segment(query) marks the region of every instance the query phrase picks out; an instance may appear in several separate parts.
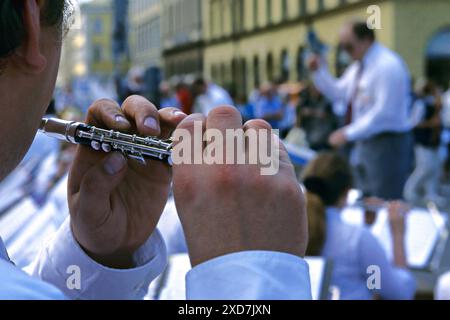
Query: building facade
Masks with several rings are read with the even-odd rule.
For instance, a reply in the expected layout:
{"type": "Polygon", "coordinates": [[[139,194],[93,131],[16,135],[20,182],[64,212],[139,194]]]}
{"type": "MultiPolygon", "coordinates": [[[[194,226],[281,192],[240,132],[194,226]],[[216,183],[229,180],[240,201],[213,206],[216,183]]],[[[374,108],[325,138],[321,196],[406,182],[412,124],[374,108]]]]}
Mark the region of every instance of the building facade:
{"type": "Polygon", "coordinates": [[[58,77],[58,86],[63,87],[69,85],[74,79],[88,77],[106,78],[112,75],[113,69],[112,43],[111,39],[112,17],[111,0],[99,0],[82,4],[80,7],[73,6],[73,23],[64,38],[61,56],[61,62],[58,77]]]}
{"type": "Polygon", "coordinates": [[[135,66],[139,66],[146,69],[152,67],[162,68],[162,53],[161,30],[162,0],[130,0],[129,18],[130,28],[130,46],[131,64],[135,66]]]}
{"type": "Polygon", "coordinates": [[[81,8],[81,13],[83,21],[83,26],[85,37],[85,54],[87,71],[88,75],[106,79],[112,75],[114,63],[113,64],[112,43],[113,17],[112,4],[111,0],[97,0],[83,4],[81,8]]]}
{"type": "Polygon", "coordinates": [[[82,77],[86,75],[88,71],[87,68],[86,49],[85,51],[86,43],[86,37],[83,29],[79,28],[72,28],[67,34],[64,39],[62,47],[60,68],[59,69],[57,85],[60,87],[65,87],[69,85],[75,77],[82,77]]]}
{"type": "Polygon", "coordinates": [[[442,0],[373,0],[369,1],[363,0],[206,0],[202,9],[205,45],[204,58],[204,76],[228,88],[235,95],[246,95],[264,81],[297,81],[308,77],[305,65],[305,52],[308,31],[312,27],[321,39],[330,47],[329,64],[336,73],[341,65],[338,42],[338,31],[345,22],[356,17],[369,18],[368,7],[375,4],[380,8],[381,29],[376,32],[380,42],[399,53],[405,60],[415,78],[431,76],[444,83],[450,74],[450,47],[441,39],[447,39],[450,23],[446,12],[450,12],[450,1],[442,0]]]}
{"type": "Polygon", "coordinates": [[[198,76],[203,74],[203,53],[204,49],[203,32],[202,7],[206,0],[164,0],[162,3],[162,39],[164,66],[166,79],[174,76],[198,76]]]}

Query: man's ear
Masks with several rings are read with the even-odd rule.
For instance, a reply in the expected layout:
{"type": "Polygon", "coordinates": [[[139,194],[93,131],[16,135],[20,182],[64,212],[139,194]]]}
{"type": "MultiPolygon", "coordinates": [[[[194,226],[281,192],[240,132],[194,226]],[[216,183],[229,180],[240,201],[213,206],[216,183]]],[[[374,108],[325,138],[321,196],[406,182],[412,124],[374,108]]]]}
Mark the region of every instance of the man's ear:
{"type": "Polygon", "coordinates": [[[11,57],[15,64],[22,69],[25,73],[37,74],[41,73],[47,66],[47,59],[41,52],[40,46],[41,26],[41,12],[40,12],[43,1],[39,0],[24,0],[25,4],[24,7],[23,22],[26,34],[23,44],[15,52],[13,56],[11,57]]]}

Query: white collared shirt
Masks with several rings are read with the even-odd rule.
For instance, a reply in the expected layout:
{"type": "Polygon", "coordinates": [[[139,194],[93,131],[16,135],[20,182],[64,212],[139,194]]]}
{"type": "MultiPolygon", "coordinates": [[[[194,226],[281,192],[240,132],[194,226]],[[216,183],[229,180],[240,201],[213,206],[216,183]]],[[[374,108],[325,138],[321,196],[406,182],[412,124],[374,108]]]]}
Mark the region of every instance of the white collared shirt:
{"type": "Polygon", "coordinates": [[[344,129],[348,140],[353,141],[364,140],[385,132],[408,132],[411,128],[409,122],[409,111],[411,103],[411,88],[410,75],[406,65],[400,56],[375,41],[363,59],[363,72],[358,82],[357,75],[361,62],[354,62],[346,71],[340,79],[335,79],[329,72],[327,68],[323,66],[313,74],[313,79],[316,86],[326,97],[335,103],[340,103],[346,106],[352,101],[353,112],[353,122],[344,129]],[[359,81],[358,88],[354,87],[359,81]]]}
{"type": "Polygon", "coordinates": [[[232,99],[227,91],[223,88],[215,84],[211,83],[212,84],[208,84],[208,88],[206,93],[198,97],[196,103],[196,112],[204,114],[206,116],[214,109],[221,106],[230,106],[234,104],[232,99]]]}
{"type": "MultiPolygon", "coordinates": [[[[126,270],[115,270],[100,265],[88,257],[74,239],[70,227],[70,221],[66,220],[60,229],[43,249],[35,262],[27,270],[33,277],[27,275],[7,260],[6,251],[1,240],[0,245],[0,299],[63,299],[67,297],[73,299],[142,299],[147,292],[149,285],[164,269],[167,263],[166,249],[160,233],[156,231],[134,256],[137,268],[126,270]],[[75,282],[71,280],[77,269],[80,271],[79,288],[72,289],[75,282]]],[[[311,289],[308,264],[302,259],[292,255],[274,252],[256,252],[236,253],[210,260],[194,268],[187,277],[186,289],[188,298],[193,300],[206,299],[234,299],[238,300],[281,299],[311,299],[311,289]]]]}

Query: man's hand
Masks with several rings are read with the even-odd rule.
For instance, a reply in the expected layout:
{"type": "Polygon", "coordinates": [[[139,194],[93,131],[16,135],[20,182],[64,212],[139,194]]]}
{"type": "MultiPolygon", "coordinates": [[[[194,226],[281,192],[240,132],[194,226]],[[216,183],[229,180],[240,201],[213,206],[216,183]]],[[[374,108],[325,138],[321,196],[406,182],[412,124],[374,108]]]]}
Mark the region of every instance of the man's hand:
{"type": "MultiPolygon", "coordinates": [[[[157,161],[148,161],[146,166],[133,160],[126,159],[122,154],[117,152],[108,154],[80,145],[71,170],[68,191],[72,230],[75,238],[87,253],[95,260],[104,265],[115,268],[133,268],[132,257],[136,250],[144,244],[154,231],[168,198],[171,179],[171,171],[168,165],[157,161]]],[[[168,108],[158,112],[155,106],[144,98],[137,96],[127,98],[121,109],[114,101],[100,100],[90,107],[87,118],[87,123],[105,129],[112,129],[147,136],[168,137],[185,115],[175,109],[168,108]]]]}
{"type": "MultiPolygon", "coordinates": [[[[271,176],[261,176],[261,165],[193,165],[183,164],[174,166],[174,192],[177,209],[186,235],[192,265],[195,266],[214,258],[236,252],[258,250],[282,252],[304,257],[307,245],[308,234],[304,194],[296,178],[295,172],[284,147],[280,141],[280,168],[278,174],[271,176]]],[[[262,120],[249,121],[243,127],[241,115],[233,107],[221,107],[211,111],[207,119],[201,115],[191,115],[178,126],[177,130],[187,130],[193,135],[195,122],[203,123],[203,129],[217,129],[225,136],[225,129],[242,129],[247,132],[269,131],[268,138],[280,140],[272,134],[270,125],[262,120]]],[[[243,152],[249,157],[249,144],[243,152]]]]}
{"type": "Polygon", "coordinates": [[[344,129],[342,129],[335,131],[329,138],[329,144],[333,147],[338,148],[343,146],[347,144],[348,142],[344,129]]]}
{"type": "Polygon", "coordinates": [[[320,67],[320,56],[316,55],[313,55],[307,62],[308,69],[313,72],[317,71],[320,67]]]}

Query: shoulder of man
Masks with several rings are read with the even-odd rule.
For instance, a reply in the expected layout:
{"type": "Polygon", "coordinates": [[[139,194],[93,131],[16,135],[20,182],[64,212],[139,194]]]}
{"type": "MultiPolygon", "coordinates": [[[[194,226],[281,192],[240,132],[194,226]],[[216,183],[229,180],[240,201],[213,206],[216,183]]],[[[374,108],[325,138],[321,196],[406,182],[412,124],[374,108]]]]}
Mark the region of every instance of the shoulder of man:
{"type": "Polygon", "coordinates": [[[384,70],[386,69],[391,71],[392,73],[392,68],[397,69],[403,69],[407,68],[404,60],[398,53],[383,45],[379,44],[379,54],[377,55],[377,59],[380,63],[384,70]]]}
{"type": "Polygon", "coordinates": [[[0,300],[64,300],[65,298],[63,294],[56,288],[38,279],[35,279],[16,267],[10,262],[0,258],[0,300]]]}

